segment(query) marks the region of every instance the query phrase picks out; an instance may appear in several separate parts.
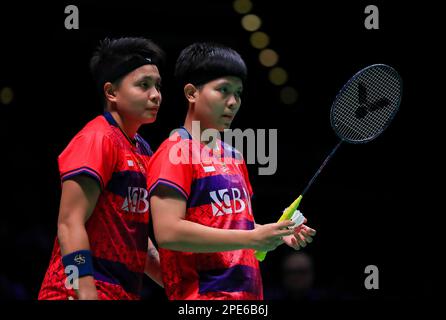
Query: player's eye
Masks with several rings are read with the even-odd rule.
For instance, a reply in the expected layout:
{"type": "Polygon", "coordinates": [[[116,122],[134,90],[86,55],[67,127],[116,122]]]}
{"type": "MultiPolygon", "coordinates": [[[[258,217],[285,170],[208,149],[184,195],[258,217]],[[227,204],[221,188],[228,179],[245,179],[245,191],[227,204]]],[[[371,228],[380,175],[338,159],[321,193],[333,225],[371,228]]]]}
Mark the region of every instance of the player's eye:
{"type": "Polygon", "coordinates": [[[140,85],[141,87],[145,89],[149,88],[149,84],[148,83],[144,81],[145,82],[141,82],[140,85]]]}
{"type": "Polygon", "coordinates": [[[229,91],[230,90],[226,87],[221,87],[217,89],[217,90],[223,94],[227,94],[229,91]]]}

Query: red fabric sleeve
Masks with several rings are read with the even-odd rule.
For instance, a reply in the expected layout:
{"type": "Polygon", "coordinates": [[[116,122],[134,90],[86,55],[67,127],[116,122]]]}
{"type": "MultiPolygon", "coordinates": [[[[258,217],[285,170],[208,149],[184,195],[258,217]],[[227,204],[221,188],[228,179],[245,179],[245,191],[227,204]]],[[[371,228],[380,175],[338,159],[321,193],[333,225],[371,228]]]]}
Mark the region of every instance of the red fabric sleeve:
{"type": "Polygon", "coordinates": [[[191,141],[186,139],[186,140],[171,141],[169,140],[165,141],[155,153],[151,159],[149,165],[149,174],[148,183],[150,196],[155,188],[160,184],[173,188],[182,194],[186,200],[189,198],[193,176],[193,169],[192,162],[190,158],[190,151],[191,141]]]}
{"type": "Polygon", "coordinates": [[[110,139],[102,132],[93,132],[81,132],[73,138],[66,148],[58,157],[58,161],[61,180],[64,181],[80,174],[89,175],[98,181],[102,189],[106,186],[113,173],[117,159],[115,146],[110,139]]]}

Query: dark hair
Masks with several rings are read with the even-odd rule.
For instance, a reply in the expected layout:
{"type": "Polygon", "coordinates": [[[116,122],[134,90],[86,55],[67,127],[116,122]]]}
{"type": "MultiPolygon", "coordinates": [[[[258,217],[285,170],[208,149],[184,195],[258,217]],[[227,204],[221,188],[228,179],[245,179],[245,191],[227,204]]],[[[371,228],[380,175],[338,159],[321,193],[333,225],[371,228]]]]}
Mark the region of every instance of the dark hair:
{"type": "Polygon", "coordinates": [[[116,39],[106,38],[100,42],[90,61],[90,70],[95,81],[101,92],[104,84],[109,81],[113,83],[118,83],[128,73],[142,65],[147,64],[154,64],[160,69],[164,63],[165,55],[162,49],[149,39],[138,37],[125,37],[116,39]]]}
{"type": "Polygon", "coordinates": [[[182,50],[177,60],[175,68],[175,76],[180,85],[191,83],[198,86],[220,77],[229,76],[234,76],[239,77],[245,83],[247,76],[247,68],[242,58],[235,50],[216,43],[195,43],[182,50]]]}

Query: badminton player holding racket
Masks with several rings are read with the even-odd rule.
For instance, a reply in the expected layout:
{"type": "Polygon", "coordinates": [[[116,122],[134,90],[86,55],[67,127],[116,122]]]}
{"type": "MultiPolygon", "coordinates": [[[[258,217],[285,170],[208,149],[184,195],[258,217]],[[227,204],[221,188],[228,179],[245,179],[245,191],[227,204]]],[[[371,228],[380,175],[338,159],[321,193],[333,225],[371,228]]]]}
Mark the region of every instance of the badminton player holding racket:
{"type": "Polygon", "coordinates": [[[136,133],[141,125],[155,122],[161,101],[159,65],[165,57],[160,48],[151,41],[143,38],[122,38],[102,41],[91,60],[91,70],[105,101],[105,113],[91,121],[74,137],[58,158],[59,167],[62,183],[62,191],[58,222],[58,231],[50,263],[39,294],[39,299],[139,299],[144,272],[161,285],[158,253],[148,237],[148,223],[149,219],[146,177],[148,165],[152,152],[148,144],[136,133]],[[67,288],[65,267],[76,266],[79,274],[78,290],[67,288]]]}
{"type": "MultiPolygon", "coordinates": [[[[340,139],[325,159],[299,196],[283,213],[279,220],[282,221],[291,218],[296,211],[303,197],[313,184],[326,165],[334,155],[343,142],[354,144],[364,144],[374,140],[382,134],[388,127],[394,118],[399,109],[402,97],[402,80],[399,74],[393,67],[383,64],[374,64],[360,70],[342,87],[332,105],[330,113],[330,120],[333,130],[340,139]]],[[[263,261],[268,251],[257,251],[255,254],[258,260],[263,261]]]]}
{"type": "Polygon", "coordinates": [[[183,50],[177,60],[175,72],[189,105],[184,125],[161,145],[150,161],[148,173],[149,193],[155,236],[159,245],[163,281],[168,299],[263,299],[263,291],[259,265],[254,255],[254,250],[272,250],[285,242],[296,249],[310,241],[315,231],[302,224],[297,231],[287,228],[295,225],[290,220],[264,225],[256,225],[252,213],[250,199],[252,192],[245,163],[240,153],[220,140],[201,141],[201,132],[193,137],[192,122],[199,121],[201,130],[210,129],[221,131],[228,128],[240,107],[242,90],[247,73],[245,63],[237,52],[227,47],[206,43],[195,43],[183,50]],[[172,161],[173,154],[180,155],[182,162],[172,161]],[[193,160],[197,149],[200,155],[193,160]]]}

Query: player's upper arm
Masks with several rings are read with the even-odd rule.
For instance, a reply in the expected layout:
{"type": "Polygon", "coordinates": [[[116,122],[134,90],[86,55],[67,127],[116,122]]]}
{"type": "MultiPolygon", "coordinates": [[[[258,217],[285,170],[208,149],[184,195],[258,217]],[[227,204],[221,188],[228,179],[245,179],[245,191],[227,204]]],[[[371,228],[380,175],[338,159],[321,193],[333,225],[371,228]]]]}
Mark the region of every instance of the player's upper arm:
{"type": "Polygon", "coordinates": [[[151,213],[153,221],[154,232],[156,240],[160,246],[169,241],[174,241],[175,233],[175,223],[185,218],[186,210],[186,200],[180,192],[172,188],[160,184],[152,191],[150,201],[151,213]]]}
{"type": "Polygon", "coordinates": [[[87,175],[93,177],[98,181],[103,189],[110,180],[112,176],[118,160],[117,147],[114,141],[107,135],[103,132],[99,131],[89,131],[87,132],[82,132],[75,136],[64,150],[58,157],[58,162],[61,180],[63,181],[74,178],[72,176],[87,175]]]}
{"type": "Polygon", "coordinates": [[[100,186],[96,180],[86,175],[79,175],[63,182],[62,187],[62,193],[59,212],[59,219],[58,223],[69,225],[73,223],[85,223],[91,215],[95,207],[101,191],[100,186]]]}

